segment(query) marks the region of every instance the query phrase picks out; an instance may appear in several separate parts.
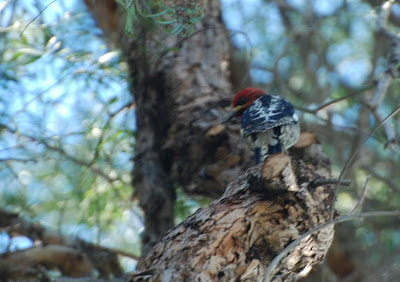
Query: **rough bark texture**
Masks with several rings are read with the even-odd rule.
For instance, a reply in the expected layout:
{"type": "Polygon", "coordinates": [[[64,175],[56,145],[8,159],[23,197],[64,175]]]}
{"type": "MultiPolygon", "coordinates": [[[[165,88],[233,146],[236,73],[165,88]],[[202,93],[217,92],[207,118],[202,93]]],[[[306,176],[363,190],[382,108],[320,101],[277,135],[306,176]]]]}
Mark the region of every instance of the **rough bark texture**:
{"type": "MultiPolygon", "coordinates": [[[[121,45],[130,69],[131,87],[136,106],[137,126],[134,161],[135,165],[133,186],[145,215],[145,231],[142,238],[142,253],[145,254],[174,224],[175,187],[180,186],[188,193],[216,198],[221,195],[228,184],[253,163],[252,158],[244,142],[240,139],[238,126],[219,127],[220,118],[228,111],[222,108],[228,106],[233,95],[230,80],[230,43],[229,36],[222,21],[219,0],[206,1],[203,20],[196,24],[194,33],[188,37],[169,35],[151,27],[145,20],[134,22],[135,34],[130,38],[122,38],[121,45]]],[[[108,0],[93,3],[89,0],[85,1],[110,42],[114,42],[116,31],[114,27],[119,26],[119,34],[123,34],[124,23],[119,23],[124,17],[114,15],[122,13],[108,0]]]]}
{"type": "MultiPolygon", "coordinates": [[[[141,23],[135,23],[135,36],[123,44],[129,66],[136,106],[137,130],[134,178],[134,187],[145,214],[145,229],[142,251],[144,257],[138,266],[142,273],[132,275],[130,279],[137,281],[142,279],[172,281],[218,280],[225,281],[240,279],[246,281],[261,280],[269,263],[282,249],[301,234],[327,220],[331,203],[329,187],[310,187],[309,183],[319,177],[329,177],[329,167],[325,158],[320,155],[319,146],[315,144],[304,149],[297,149],[299,155],[291,160],[285,157],[273,161],[274,165],[257,166],[244,173],[250,167],[256,163],[240,136],[238,124],[220,125],[221,118],[227,110],[233,94],[230,81],[229,36],[222,23],[219,0],[207,1],[202,22],[197,24],[194,33],[188,38],[157,33],[141,23]],[[166,231],[173,226],[174,187],[178,185],[190,193],[218,197],[233,180],[224,195],[207,208],[200,210],[167,234],[156,247],[152,249],[166,231]],[[278,165],[281,169],[276,171],[278,165]]],[[[306,273],[313,264],[321,261],[329,246],[333,235],[333,228],[327,228],[317,234],[307,238],[280,264],[274,280],[293,278],[306,273]]]]}
{"type": "MultiPolygon", "coordinates": [[[[312,183],[316,180],[330,177],[329,162],[322,153],[319,144],[314,144],[303,149],[297,148],[292,158],[282,154],[268,158],[265,164],[251,168],[234,182],[230,184],[221,198],[213,202],[209,207],[200,209],[168,233],[138,265],[140,272],[130,275],[130,281],[244,281],[260,281],[264,278],[266,269],[275,256],[300,235],[316,227],[330,218],[333,190],[330,186],[313,187],[312,183]],[[274,173],[269,172],[274,166],[274,173]]],[[[333,226],[329,226],[316,233],[305,238],[277,267],[273,281],[287,281],[306,275],[313,265],[321,262],[329,247],[333,237],[333,226]]]]}
{"type": "Polygon", "coordinates": [[[136,105],[137,129],[135,164],[133,185],[145,214],[145,228],[142,251],[145,255],[174,224],[175,187],[180,186],[188,192],[205,196],[217,197],[222,194],[227,184],[233,180],[251,164],[252,156],[242,157],[248,153],[245,143],[239,138],[237,125],[234,133],[227,131],[225,127],[218,126],[220,119],[224,114],[222,107],[228,106],[232,95],[229,79],[229,37],[222,21],[219,1],[207,1],[204,20],[196,25],[194,33],[188,37],[167,35],[148,28],[144,23],[135,23],[135,36],[125,46],[132,82],[132,89],[136,105]]]}

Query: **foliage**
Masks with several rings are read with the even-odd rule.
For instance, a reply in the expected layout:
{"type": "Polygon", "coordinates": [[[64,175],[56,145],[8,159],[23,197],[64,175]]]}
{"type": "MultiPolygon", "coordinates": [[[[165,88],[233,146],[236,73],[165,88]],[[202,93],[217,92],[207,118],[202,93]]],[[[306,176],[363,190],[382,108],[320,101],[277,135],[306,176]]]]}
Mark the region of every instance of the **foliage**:
{"type": "Polygon", "coordinates": [[[150,28],[160,28],[161,30],[170,34],[177,34],[190,35],[193,31],[195,23],[199,21],[203,18],[203,11],[205,0],[200,1],[182,0],[166,1],[160,0],[156,1],[138,0],[116,0],[119,4],[123,5],[126,10],[127,15],[125,29],[128,34],[134,34],[134,21],[142,21],[150,28]]]}
{"type": "Polygon", "coordinates": [[[73,13],[65,12],[56,3],[43,12],[43,18],[35,20],[27,27],[28,21],[39,13],[43,7],[36,7],[28,1],[20,2],[14,6],[6,3],[0,21],[3,25],[0,43],[0,176],[2,180],[0,186],[0,205],[22,213],[32,219],[39,219],[64,234],[74,234],[88,240],[119,248],[125,247],[133,253],[139,250],[137,243],[141,224],[140,215],[131,213],[132,205],[130,199],[132,192],[130,176],[132,167],[130,160],[134,143],[134,115],[127,83],[127,66],[120,58],[120,50],[109,50],[98,36],[100,32],[91,18],[80,6],[73,6],[73,13]],[[137,228],[127,225],[133,219],[137,228]],[[131,236],[120,236],[122,230],[131,236]],[[19,35],[25,26],[25,31],[19,35]]]}
{"type": "Polygon", "coordinates": [[[181,189],[177,189],[177,197],[175,207],[175,220],[176,224],[178,224],[183,221],[189,216],[196,212],[199,208],[206,206],[207,206],[211,203],[210,199],[205,198],[201,198],[191,199],[193,198],[187,196],[181,189]]]}

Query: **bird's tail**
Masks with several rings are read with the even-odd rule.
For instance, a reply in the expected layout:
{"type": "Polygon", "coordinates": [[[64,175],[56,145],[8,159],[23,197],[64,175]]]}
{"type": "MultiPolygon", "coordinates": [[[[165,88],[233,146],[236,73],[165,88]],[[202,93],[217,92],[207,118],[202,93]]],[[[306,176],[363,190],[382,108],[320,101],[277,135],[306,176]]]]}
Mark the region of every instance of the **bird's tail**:
{"type": "Polygon", "coordinates": [[[255,153],[255,157],[257,165],[258,164],[262,163],[268,156],[274,154],[283,153],[284,151],[283,147],[279,139],[279,137],[281,133],[280,127],[276,127],[272,129],[272,134],[268,135],[268,142],[266,142],[260,147],[256,147],[254,151],[255,153]]]}

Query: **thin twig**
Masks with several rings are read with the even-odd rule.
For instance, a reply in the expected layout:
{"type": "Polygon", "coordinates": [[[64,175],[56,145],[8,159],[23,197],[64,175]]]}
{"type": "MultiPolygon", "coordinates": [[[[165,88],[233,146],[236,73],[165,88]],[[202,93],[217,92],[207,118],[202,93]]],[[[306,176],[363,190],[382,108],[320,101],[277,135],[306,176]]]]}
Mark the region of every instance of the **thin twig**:
{"type": "MultiPolygon", "coordinates": [[[[399,106],[390,114],[377,125],[368,135],[358,148],[354,151],[350,157],[346,162],[344,167],[341,172],[338,178],[339,182],[337,183],[341,183],[340,182],[345,173],[349,167],[350,164],[361,149],[369,139],[383,124],[399,112],[400,108],[400,106],[399,106]]],[[[339,184],[337,184],[336,185],[334,189],[334,197],[335,199],[337,195],[339,190],[339,184]]],[[[334,206],[332,206],[331,211],[331,218],[333,218],[334,208],[334,206]]]]}
{"type": "Polygon", "coordinates": [[[98,167],[93,164],[86,162],[68,154],[64,149],[52,145],[43,140],[37,139],[36,137],[24,135],[24,136],[33,140],[34,141],[38,142],[46,147],[46,148],[59,153],[60,154],[71,161],[79,165],[89,168],[91,171],[107,180],[109,183],[113,183],[114,181],[119,180],[118,177],[112,177],[108,175],[98,167]]]}
{"type": "MultiPolygon", "coordinates": [[[[392,123],[386,123],[383,125],[386,137],[386,142],[384,146],[385,150],[387,148],[393,148],[396,143],[397,143],[396,138],[396,134],[392,123]]],[[[380,122],[382,119],[381,115],[376,108],[374,109],[370,107],[368,107],[371,111],[374,117],[377,122],[380,122]]]]}
{"type": "Polygon", "coordinates": [[[388,0],[390,1],[386,1],[382,6],[381,13],[379,14],[378,21],[378,28],[383,31],[384,31],[387,29],[387,25],[391,9],[391,6],[397,1],[393,0],[388,0]]]}
{"type": "Polygon", "coordinates": [[[370,175],[367,175],[362,191],[358,201],[356,205],[350,213],[351,216],[360,210],[361,210],[363,203],[365,199],[366,191],[367,186],[370,179],[370,175]]]}
{"type": "Polygon", "coordinates": [[[25,159],[10,157],[6,158],[0,158],[0,162],[7,162],[11,161],[16,162],[24,162],[22,163],[31,162],[35,162],[36,164],[37,160],[33,159],[25,159]]]}
{"type": "Polygon", "coordinates": [[[385,95],[393,78],[392,74],[391,74],[390,70],[387,70],[387,71],[383,73],[381,77],[379,78],[374,96],[368,104],[371,109],[375,111],[381,103],[382,102],[385,95]]]}
{"type": "Polygon", "coordinates": [[[24,105],[18,110],[14,113],[12,118],[14,119],[15,117],[21,113],[25,113],[28,106],[37,99],[41,97],[41,96],[45,94],[54,87],[59,86],[69,75],[70,74],[66,74],[57,79],[57,81],[51,85],[42,90],[34,96],[24,103],[24,105]]]}
{"type": "Polygon", "coordinates": [[[330,225],[334,225],[334,224],[352,220],[359,218],[375,217],[382,216],[400,216],[400,211],[378,211],[376,212],[368,212],[362,213],[352,214],[341,216],[337,219],[326,222],[301,235],[295,240],[282,250],[272,261],[269,265],[266,271],[263,281],[268,282],[272,280],[274,272],[281,260],[291,251],[304,239],[309,236],[317,232],[330,225]]]}
{"type": "Polygon", "coordinates": [[[58,0],[54,0],[51,2],[42,9],[39,13],[39,14],[34,17],[23,29],[20,34],[20,36],[21,38],[23,33],[27,28],[27,27],[41,15],[50,5],[57,1],[58,0]]]}
{"type": "Polygon", "coordinates": [[[325,185],[333,184],[337,184],[343,186],[350,186],[351,182],[351,180],[347,180],[345,179],[341,180],[337,179],[316,179],[310,183],[310,186],[314,188],[317,187],[325,185]]]}
{"type": "Polygon", "coordinates": [[[336,103],[347,99],[362,93],[367,90],[372,89],[370,88],[374,87],[374,84],[370,84],[356,90],[353,92],[349,94],[327,102],[321,105],[314,109],[311,109],[299,106],[295,106],[295,108],[301,111],[312,114],[316,114],[320,111],[336,103]]]}
{"type": "Polygon", "coordinates": [[[325,185],[336,184],[343,186],[348,186],[351,184],[351,180],[347,180],[343,179],[344,180],[334,179],[317,179],[313,181],[310,184],[311,187],[317,187],[325,185]]]}
{"type": "Polygon", "coordinates": [[[129,101],[121,107],[115,111],[111,113],[108,114],[108,117],[103,127],[103,129],[95,147],[93,159],[88,163],[90,164],[94,164],[98,157],[100,153],[101,145],[103,142],[105,136],[106,130],[105,130],[109,125],[114,117],[125,110],[130,108],[134,103],[133,101],[129,101]]]}
{"type": "Polygon", "coordinates": [[[44,145],[46,148],[56,152],[60,154],[71,161],[81,166],[87,167],[94,173],[102,177],[108,181],[109,183],[113,183],[117,180],[122,180],[118,178],[120,177],[112,177],[108,175],[98,167],[91,163],[77,158],[73,156],[68,154],[64,149],[50,144],[45,140],[31,135],[23,134],[12,128],[6,124],[0,123],[0,128],[2,127],[4,128],[11,133],[15,134],[18,132],[19,135],[23,137],[27,138],[32,141],[38,142],[40,144],[44,145]]]}

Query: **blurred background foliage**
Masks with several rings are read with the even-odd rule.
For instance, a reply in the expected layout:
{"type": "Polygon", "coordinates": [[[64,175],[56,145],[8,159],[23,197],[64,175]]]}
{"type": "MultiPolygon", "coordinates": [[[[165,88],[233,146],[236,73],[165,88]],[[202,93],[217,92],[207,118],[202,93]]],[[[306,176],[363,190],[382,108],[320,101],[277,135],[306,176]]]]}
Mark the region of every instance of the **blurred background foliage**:
{"type": "MultiPolygon", "coordinates": [[[[81,1],[56,1],[40,14],[45,6],[43,1],[15,1],[0,1],[0,206],[23,214],[68,235],[78,235],[83,238],[103,245],[124,249],[138,255],[141,230],[143,226],[141,213],[135,201],[131,201],[131,176],[133,149],[135,141],[135,119],[134,104],[128,91],[127,66],[118,50],[107,46],[94,22],[81,1]],[[31,20],[40,13],[38,18],[28,25],[31,20]]],[[[350,212],[356,204],[367,176],[371,175],[363,211],[398,210],[400,203],[400,150],[398,145],[387,146],[387,137],[383,127],[379,128],[364,145],[366,138],[379,121],[367,105],[373,97],[377,82],[390,65],[389,57],[393,47],[388,39],[379,32],[378,20],[382,11],[382,1],[342,0],[322,0],[252,1],[222,0],[223,18],[230,33],[233,47],[232,73],[242,73],[234,82],[237,89],[246,87],[249,80],[259,87],[289,99],[299,110],[303,128],[316,132],[325,151],[331,159],[334,177],[338,176],[352,153],[359,150],[345,178],[352,179],[352,186],[339,189],[337,207],[340,213],[350,212]],[[348,94],[347,98],[317,111],[318,106],[348,94]],[[249,67],[244,70],[243,61],[249,67]]],[[[373,273],[380,269],[386,277],[399,277],[400,243],[399,218],[392,217],[360,220],[338,226],[338,239],[356,263],[364,264],[363,271],[373,273]]],[[[169,33],[192,32],[193,25],[201,15],[201,6],[196,6],[192,22],[159,22],[172,11],[162,6],[164,14],[138,14],[163,26],[167,23],[169,33]]],[[[209,201],[190,198],[178,189],[176,211],[177,223],[209,201]]],[[[378,108],[379,115],[384,118],[400,105],[399,84],[396,76],[378,108]]],[[[400,22],[400,4],[394,3],[391,7],[387,29],[398,34],[400,22]]],[[[400,128],[398,114],[389,121],[398,140],[400,128]]],[[[0,245],[7,241],[0,235],[0,245]]],[[[118,0],[125,5],[127,1],[118,0]]]]}
{"type": "Polygon", "coordinates": [[[121,59],[119,50],[110,50],[100,36],[101,32],[86,10],[84,5],[78,1],[56,1],[45,10],[39,18],[28,24],[44,7],[43,1],[2,1],[0,7],[1,38],[0,43],[0,195],[1,207],[14,210],[54,228],[65,235],[76,235],[87,240],[111,247],[124,248],[138,254],[140,249],[138,245],[142,223],[140,211],[130,200],[132,192],[131,188],[132,150],[134,143],[135,118],[127,83],[127,66],[121,59]]]}
{"type": "Polygon", "coordinates": [[[134,27],[133,22],[136,20],[146,22],[148,29],[152,28],[153,30],[160,29],[164,32],[171,34],[171,35],[183,33],[189,35],[193,32],[194,24],[203,18],[203,8],[206,2],[202,1],[189,1],[185,0],[177,1],[165,1],[119,0],[115,0],[125,8],[126,12],[126,22],[125,29],[128,34],[134,36],[134,27]]]}

